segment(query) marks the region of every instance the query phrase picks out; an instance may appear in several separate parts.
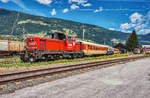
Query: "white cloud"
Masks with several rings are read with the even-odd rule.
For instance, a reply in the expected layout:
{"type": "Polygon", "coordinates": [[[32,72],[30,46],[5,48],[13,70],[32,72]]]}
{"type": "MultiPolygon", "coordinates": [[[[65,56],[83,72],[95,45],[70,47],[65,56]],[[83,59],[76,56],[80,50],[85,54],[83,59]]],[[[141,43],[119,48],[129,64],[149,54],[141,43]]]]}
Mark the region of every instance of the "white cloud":
{"type": "Polygon", "coordinates": [[[92,5],[89,3],[85,4],[81,4],[83,5],[81,6],[88,7],[92,5]]]}
{"type": "Polygon", "coordinates": [[[100,11],[96,9],[94,12],[96,13],[100,11]]]}
{"type": "Polygon", "coordinates": [[[108,29],[114,31],[116,29],[114,28],[110,28],[108,29]]]}
{"type": "Polygon", "coordinates": [[[1,2],[6,3],[10,0],[0,0],[1,2]]]}
{"type": "Polygon", "coordinates": [[[131,24],[127,23],[123,23],[125,24],[121,24],[120,28],[123,30],[128,29],[132,27],[131,24]]]}
{"type": "Polygon", "coordinates": [[[74,4],[73,4],[69,7],[73,10],[74,10],[80,7],[74,4]]]}
{"type": "Polygon", "coordinates": [[[54,9],[52,9],[51,14],[52,16],[56,15],[56,10],[54,9]]]}
{"type": "Polygon", "coordinates": [[[130,16],[129,15],[130,23],[125,23],[120,25],[120,28],[123,30],[125,30],[133,28],[137,30],[141,29],[141,27],[146,27],[144,26],[146,25],[142,24],[144,17],[143,19],[143,15],[140,14],[136,12],[134,13],[130,16]]]}
{"type": "Polygon", "coordinates": [[[103,11],[103,7],[99,7],[99,9],[97,9],[93,12],[96,12],[94,13],[101,12],[103,11]]]}
{"type": "Polygon", "coordinates": [[[35,0],[41,4],[48,5],[52,3],[52,0],[35,0]]]}
{"type": "Polygon", "coordinates": [[[69,3],[72,4],[71,7],[71,9],[75,9],[80,7],[78,6],[88,7],[93,5],[90,3],[88,3],[88,0],[68,0],[69,3]]]}
{"type": "Polygon", "coordinates": [[[79,9],[79,11],[93,11],[93,9],[79,9]]]}
{"type": "Polygon", "coordinates": [[[119,2],[137,2],[142,3],[146,3],[150,2],[149,0],[97,0],[99,1],[112,2],[112,1],[119,2]]]}
{"type": "Polygon", "coordinates": [[[127,31],[133,29],[135,29],[136,30],[138,34],[145,34],[150,33],[150,28],[149,27],[150,23],[149,25],[150,17],[150,10],[145,16],[141,14],[136,12],[129,16],[130,22],[128,23],[124,23],[120,25],[121,30],[123,31],[127,31]]]}
{"type": "Polygon", "coordinates": [[[63,10],[63,13],[66,13],[70,10],[66,8],[66,9],[63,10]]]}
{"type": "Polygon", "coordinates": [[[127,30],[121,30],[121,32],[127,33],[131,33],[133,31],[127,30]]]}
{"type": "Polygon", "coordinates": [[[108,8],[110,9],[104,9],[102,10],[109,11],[133,11],[131,12],[135,11],[133,12],[138,11],[145,11],[142,9],[130,9],[126,8],[122,9],[122,8],[117,9],[119,8],[112,9],[108,8]]]}
{"type": "Polygon", "coordinates": [[[134,23],[138,22],[142,22],[143,15],[140,14],[136,12],[137,13],[133,13],[130,17],[131,22],[134,23]]]}
{"type": "Polygon", "coordinates": [[[139,34],[146,34],[150,33],[150,28],[148,29],[141,29],[139,32],[139,34]]]}
{"type": "Polygon", "coordinates": [[[74,2],[80,4],[88,3],[86,2],[89,0],[68,0],[69,3],[73,3],[74,2]]]}
{"type": "Polygon", "coordinates": [[[11,0],[11,1],[20,7],[26,10],[30,11],[31,10],[27,8],[24,3],[20,0],[11,0]]]}

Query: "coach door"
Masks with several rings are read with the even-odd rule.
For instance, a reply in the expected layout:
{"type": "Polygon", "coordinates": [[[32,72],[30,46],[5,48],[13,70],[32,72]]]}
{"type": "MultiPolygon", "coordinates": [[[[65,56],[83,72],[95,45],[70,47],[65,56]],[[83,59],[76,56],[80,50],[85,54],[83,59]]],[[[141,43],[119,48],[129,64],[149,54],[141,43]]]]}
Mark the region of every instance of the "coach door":
{"type": "Polygon", "coordinates": [[[40,50],[46,50],[46,40],[41,39],[40,42],[40,50]]]}

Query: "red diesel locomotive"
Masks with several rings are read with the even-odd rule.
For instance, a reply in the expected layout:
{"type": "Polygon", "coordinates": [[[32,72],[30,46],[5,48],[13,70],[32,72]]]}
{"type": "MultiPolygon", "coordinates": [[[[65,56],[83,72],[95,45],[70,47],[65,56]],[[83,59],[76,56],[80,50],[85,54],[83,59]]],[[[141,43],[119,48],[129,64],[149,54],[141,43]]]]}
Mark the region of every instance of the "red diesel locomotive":
{"type": "MultiPolygon", "coordinates": [[[[107,54],[109,53],[110,47],[103,45],[93,43],[82,41],[76,41],[76,38],[72,36],[63,33],[57,32],[50,34],[49,38],[41,37],[27,37],[26,41],[27,47],[26,46],[26,51],[23,51],[25,52],[21,54],[21,60],[24,61],[28,61],[33,62],[39,60],[45,59],[46,60],[58,59],[63,58],[77,58],[85,56],[98,55],[102,55],[107,54]]],[[[117,49],[112,49],[110,50],[114,50],[113,53],[119,53],[119,50],[117,49]]],[[[112,54],[112,52],[110,53],[112,54]]]]}
{"type": "Polygon", "coordinates": [[[80,44],[80,42],[76,42],[76,41],[75,37],[70,36],[59,32],[54,32],[56,33],[51,33],[50,38],[40,37],[27,37],[26,41],[27,45],[27,47],[25,48],[27,48],[25,52],[21,54],[21,60],[24,61],[30,60],[28,61],[33,62],[37,60],[45,59],[49,60],[51,59],[68,58],[82,57],[83,56],[83,52],[81,51],[82,49],[80,48],[82,48],[80,44]]]}

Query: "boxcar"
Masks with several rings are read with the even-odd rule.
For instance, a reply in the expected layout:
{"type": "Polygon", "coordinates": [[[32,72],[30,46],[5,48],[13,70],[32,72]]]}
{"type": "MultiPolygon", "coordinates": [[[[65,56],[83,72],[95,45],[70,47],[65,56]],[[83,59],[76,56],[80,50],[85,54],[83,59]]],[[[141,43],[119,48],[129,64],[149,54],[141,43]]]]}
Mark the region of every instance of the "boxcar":
{"type": "Polygon", "coordinates": [[[3,56],[7,55],[5,56],[17,54],[20,52],[25,50],[24,47],[25,47],[25,43],[23,42],[15,41],[1,40],[0,43],[0,56],[1,56],[5,55],[3,56]]]}

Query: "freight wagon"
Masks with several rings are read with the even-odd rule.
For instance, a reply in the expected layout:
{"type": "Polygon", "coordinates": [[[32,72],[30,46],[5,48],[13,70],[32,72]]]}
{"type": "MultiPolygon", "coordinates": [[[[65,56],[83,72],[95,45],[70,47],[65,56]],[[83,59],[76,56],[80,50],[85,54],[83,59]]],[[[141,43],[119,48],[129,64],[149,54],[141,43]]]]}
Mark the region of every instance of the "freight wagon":
{"type": "Polygon", "coordinates": [[[25,43],[24,42],[14,41],[0,40],[0,57],[6,56],[10,56],[18,54],[20,52],[25,50],[24,46],[25,48],[25,43]]]}

